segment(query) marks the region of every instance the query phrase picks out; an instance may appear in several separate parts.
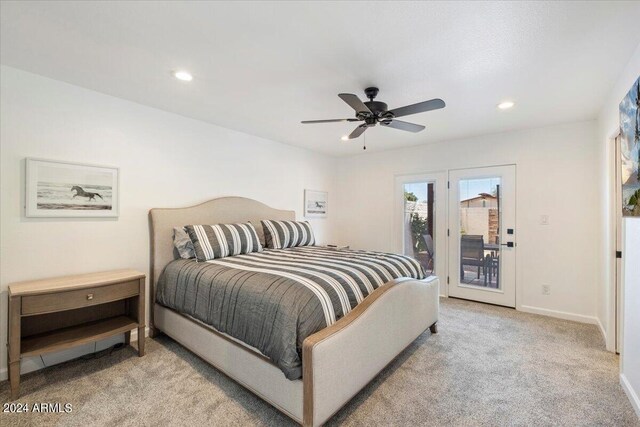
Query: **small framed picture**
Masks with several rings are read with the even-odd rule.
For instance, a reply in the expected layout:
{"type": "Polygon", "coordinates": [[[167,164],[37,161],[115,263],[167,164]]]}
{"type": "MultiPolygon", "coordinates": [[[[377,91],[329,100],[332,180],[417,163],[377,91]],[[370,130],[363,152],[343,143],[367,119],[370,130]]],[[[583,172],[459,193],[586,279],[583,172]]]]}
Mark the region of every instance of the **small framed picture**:
{"type": "Polygon", "coordinates": [[[328,193],[323,191],[305,190],[304,195],[304,217],[327,217],[328,205],[328,193]]]}
{"type": "Polygon", "coordinates": [[[118,217],[119,211],[119,169],[112,167],[28,158],[26,162],[26,209],[25,216],[30,217],[118,217]]]}

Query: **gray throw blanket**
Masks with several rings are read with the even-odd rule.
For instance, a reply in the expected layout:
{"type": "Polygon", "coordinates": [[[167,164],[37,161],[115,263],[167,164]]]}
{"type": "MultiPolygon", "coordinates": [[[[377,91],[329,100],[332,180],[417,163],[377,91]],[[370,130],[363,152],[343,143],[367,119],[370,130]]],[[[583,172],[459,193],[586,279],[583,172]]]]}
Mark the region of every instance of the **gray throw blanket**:
{"type": "Polygon", "coordinates": [[[305,338],[334,323],[345,315],[378,287],[396,278],[403,277],[422,279],[426,277],[424,270],[416,260],[402,255],[362,251],[328,249],[323,247],[307,246],[234,256],[199,263],[194,260],[175,260],[166,267],[158,282],[156,298],[158,303],[192,317],[257,349],[279,367],[290,381],[302,376],[302,344],[305,338]]]}

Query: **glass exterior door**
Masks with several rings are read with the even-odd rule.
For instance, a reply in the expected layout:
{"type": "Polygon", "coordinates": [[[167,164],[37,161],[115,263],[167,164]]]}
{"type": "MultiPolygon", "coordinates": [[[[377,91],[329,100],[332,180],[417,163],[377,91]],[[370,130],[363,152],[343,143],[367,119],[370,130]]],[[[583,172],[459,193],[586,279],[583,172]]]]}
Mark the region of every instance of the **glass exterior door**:
{"type": "Polygon", "coordinates": [[[450,185],[449,228],[449,295],[462,298],[515,307],[515,166],[492,167],[450,171],[449,177],[450,185]]]}
{"type": "Polygon", "coordinates": [[[395,251],[416,258],[423,267],[428,275],[437,275],[440,280],[440,292],[446,296],[446,258],[447,172],[433,172],[424,174],[396,175],[395,182],[396,205],[395,212],[395,251]]]}

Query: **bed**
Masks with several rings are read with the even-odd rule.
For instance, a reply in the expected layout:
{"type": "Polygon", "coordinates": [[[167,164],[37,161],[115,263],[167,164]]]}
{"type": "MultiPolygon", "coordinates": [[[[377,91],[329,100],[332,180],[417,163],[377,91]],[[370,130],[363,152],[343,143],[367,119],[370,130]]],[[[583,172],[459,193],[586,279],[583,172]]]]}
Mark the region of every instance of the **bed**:
{"type": "Polygon", "coordinates": [[[255,225],[259,238],[264,241],[260,219],[295,220],[295,212],[275,209],[254,200],[238,197],[223,197],[187,208],[155,209],[150,210],[151,253],[150,308],[150,337],[163,332],[190,350],[300,424],[307,426],[318,426],[325,422],[357,393],[407,346],[428,328],[435,334],[438,317],[438,279],[434,275],[423,279],[398,277],[379,285],[351,310],[330,325],[304,338],[299,352],[301,356],[301,379],[293,368],[285,377],[282,365],[259,349],[216,329],[195,316],[167,306],[167,300],[161,299],[165,305],[157,303],[155,286],[167,266],[179,264],[179,256],[173,245],[173,227],[181,227],[188,224],[209,224],[250,222],[255,225]]]}

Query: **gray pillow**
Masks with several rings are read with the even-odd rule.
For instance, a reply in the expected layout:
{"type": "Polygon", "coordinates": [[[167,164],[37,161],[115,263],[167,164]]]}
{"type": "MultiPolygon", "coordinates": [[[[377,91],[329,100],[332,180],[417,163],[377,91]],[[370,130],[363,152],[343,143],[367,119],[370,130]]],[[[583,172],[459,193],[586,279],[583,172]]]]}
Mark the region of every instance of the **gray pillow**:
{"type": "Polygon", "coordinates": [[[315,239],[313,230],[308,221],[288,221],[262,220],[261,222],[263,227],[265,238],[266,247],[273,249],[281,249],[299,246],[315,246],[315,239]]]}
{"type": "Polygon", "coordinates": [[[199,225],[186,225],[184,228],[193,244],[195,254],[198,262],[243,254],[248,254],[254,252],[261,252],[263,249],[253,225],[249,222],[245,223],[231,224],[199,225]]]}
{"type": "Polygon", "coordinates": [[[174,227],[174,245],[178,252],[181,258],[188,259],[195,258],[195,253],[194,246],[186,231],[185,231],[183,227],[174,227]]]}

